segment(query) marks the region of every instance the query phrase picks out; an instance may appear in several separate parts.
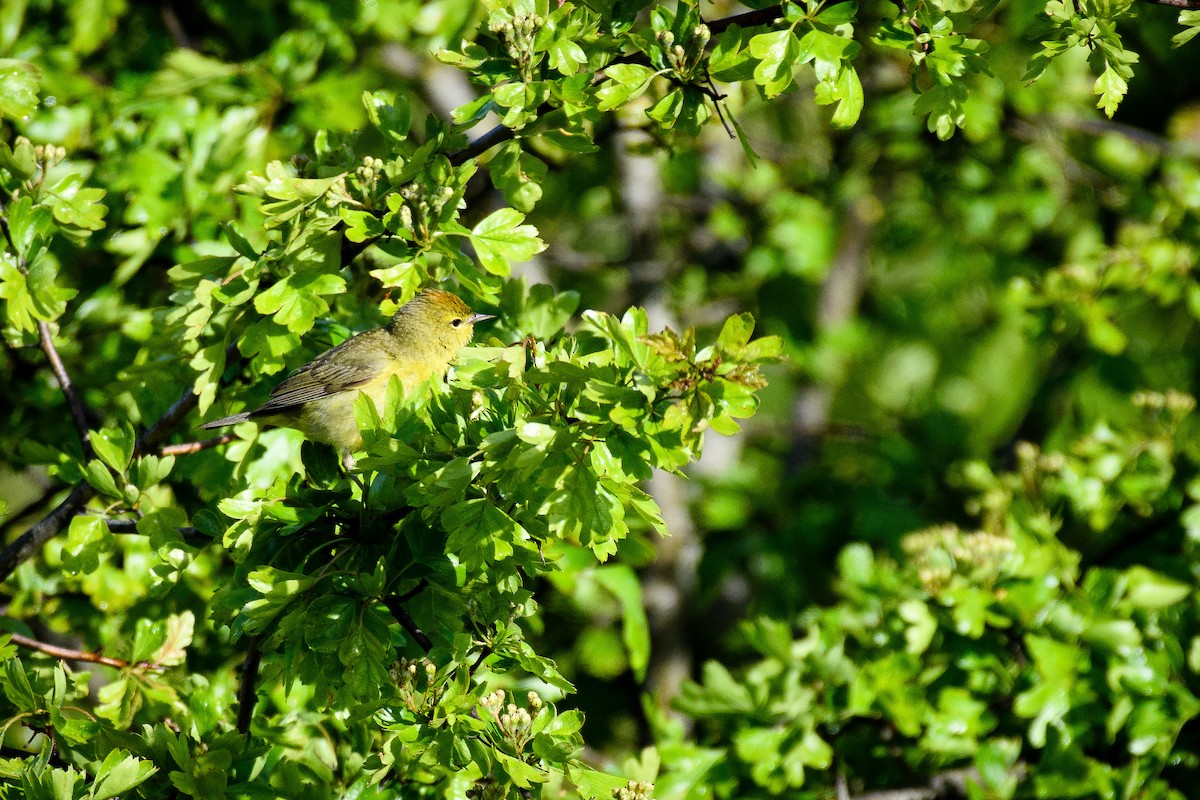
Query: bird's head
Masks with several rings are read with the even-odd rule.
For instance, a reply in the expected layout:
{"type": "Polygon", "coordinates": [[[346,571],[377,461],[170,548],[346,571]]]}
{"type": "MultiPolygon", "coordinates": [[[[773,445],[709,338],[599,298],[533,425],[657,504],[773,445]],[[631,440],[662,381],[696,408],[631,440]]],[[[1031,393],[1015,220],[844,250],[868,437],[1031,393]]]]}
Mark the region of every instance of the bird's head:
{"type": "Polygon", "coordinates": [[[426,344],[435,342],[447,345],[450,350],[455,351],[469,343],[473,335],[473,326],[477,322],[493,318],[493,315],[475,313],[456,295],[437,289],[426,289],[400,308],[393,317],[389,326],[395,334],[403,331],[427,337],[426,344]]]}

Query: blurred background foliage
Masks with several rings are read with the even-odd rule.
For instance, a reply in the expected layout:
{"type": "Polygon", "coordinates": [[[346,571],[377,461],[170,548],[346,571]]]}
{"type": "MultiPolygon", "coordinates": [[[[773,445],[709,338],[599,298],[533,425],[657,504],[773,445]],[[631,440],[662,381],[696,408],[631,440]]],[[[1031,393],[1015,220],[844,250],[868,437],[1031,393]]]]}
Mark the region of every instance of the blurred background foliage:
{"type": "MultiPolygon", "coordinates": [[[[614,312],[645,305],[652,327],[697,328],[710,339],[733,312],[753,312],[760,333],[783,337],[786,359],[768,367],[759,412],[732,437],[709,436],[703,458],[682,477],[662,474],[647,482],[673,536],[627,538],[609,565],[581,559],[531,585],[540,606],[527,636],[578,690],[559,705],[582,709],[590,764],[656,785],[654,797],[829,797],[906,787],[981,798],[1042,797],[1186,798],[1200,781],[1197,462],[1194,404],[1200,348],[1200,47],[1173,47],[1179,10],[1148,3],[1109,4],[1125,47],[1139,55],[1125,100],[1110,118],[1095,108],[1096,67],[1079,48],[1054,59],[1036,82],[1026,76],[1055,3],[935,4],[955,16],[955,31],[986,41],[985,68],[955,73],[969,91],[947,139],[926,117],[933,78],[886,42],[898,13],[893,3],[867,0],[858,9],[854,66],[865,97],[857,124],[840,129],[813,99],[814,74],[801,70],[796,89],[769,99],[750,80],[718,84],[755,158],[714,119],[693,137],[646,123],[653,91],[595,122],[596,151],[582,156],[543,142],[533,164],[511,143],[491,152],[491,178],[525,170],[535,185],[517,200],[548,246],[514,274],[581,295],[580,307],[614,312]]],[[[151,4],[115,0],[11,0],[0,12],[0,57],[34,63],[42,70],[38,106],[4,131],[65,149],[63,201],[101,186],[107,214],[84,202],[55,214],[66,234],[51,245],[65,287],[58,347],[88,405],[104,419],[147,425],[195,380],[195,370],[155,339],[170,320],[171,268],[226,251],[225,225],[261,247],[264,216],[256,199],[232,190],[271,161],[311,155],[317,130],[333,141],[360,129],[359,151],[381,146],[360,96],[381,89],[409,98],[416,131],[426,116],[447,120],[481,90],[431,54],[486,35],[489,10],[473,2],[254,0],[151,4]]],[[[232,712],[239,657],[204,620],[220,558],[197,558],[169,595],[147,591],[145,570],[169,571],[140,541],[120,542],[121,566],[93,578],[23,568],[2,613],[92,649],[133,638],[138,616],[198,620],[188,660],[193,692],[219,718],[232,712]]],[[[73,472],[45,448],[76,440],[72,421],[29,332],[9,322],[0,367],[7,421],[0,436],[2,523],[9,539],[43,514],[73,472]]],[[[176,502],[191,510],[211,502],[245,450],[182,457],[171,480],[176,502]]],[[[386,293],[367,273],[390,262],[360,258],[342,272],[354,289],[329,303],[332,326],[374,325],[386,293]]],[[[507,203],[485,180],[462,217],[468,227],[507,203]]],[[[65,564],[89,534],[75,528],[46,551],[49,565],[65,564]]],[[[698,8],[709,22],[747,9],[714,1],[698,8]]],[[[588,2],[603,15],[634,4],[588,2]]],[[[141,722],[134,707],[102,717],[141,722]]]]}

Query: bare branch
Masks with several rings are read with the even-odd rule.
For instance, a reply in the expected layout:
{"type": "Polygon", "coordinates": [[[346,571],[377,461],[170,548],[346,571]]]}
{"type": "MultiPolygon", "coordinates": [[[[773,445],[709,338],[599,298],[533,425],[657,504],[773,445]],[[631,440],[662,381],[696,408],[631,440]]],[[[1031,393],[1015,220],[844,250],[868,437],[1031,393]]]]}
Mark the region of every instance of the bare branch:
{"type": "Polygon", "coordinates": [[[238,708],[236,725],[239,732],[248,733],[253,717],[254,709],[256,702],[256,685],[262,654],[260,644],[260,639],[252,640],[242,667],[241,681],[237,695],[238,708]]]}
{"type": "MultiPolygon", "coordinates": [[[[136,529],[137,521],[130,519],[110,519],[105,522],[110,532],[117,535],[138,535],[141,533],[136,529]]],[[[185,526],[176,528],[185,541],[191,540],[191,543],[200,545],[209,544],[213,540],[193,526],[185,526]]]]}
{"type": "Polygon", "coordinates": [[[1147,3],[1166,6],[1188,10],[1200,10],[1200,0],[1143,0],[1147,3]]]}
{"type": "Polygon", "coordinates": [[[72,419],[79,435],[85,459],[90,460],[95,457],[91,444],[86,411],[83,402],[77,393],[53,342],[49,324],[39,320],[37,326],[41,347],[49,362],[68,405],[72,419]]]}
{"type": "Polygon", "coordinates": [[[142,455],[152,453],[165,440],[190,412],[198,405],[199,397],[190,387],[156,422],[139,437],[135,447],[135,455],[142,455]]]}
{"type": "Polygon", "coordinates": [[[120,669],[125,669],[132,666],[129,662],[95,653],[58,646],[43,642],[15,633],[10,633],[11,641],[19,646],[38,651],[65,660],[103,664],[104,665],[120,669]]]}
{"type": "MultiPolygon", "coordinates": [[[[970,782],[980,783],[982,779],[978,770],[972,766],[967,768],[952,769],[930,776],[928,785],[923,786],[866,792],[858,795],[850,796],[849,800],[938,800],[942,798],[968,797],[968,786],[970,782]]],[[[1021,780],[1028,772],[1027,765],[1021,761],[1012,766],[1011,774],[1021,780]]]]}
{"type": "Polygon", "coordinates": [[[209,439],[179,444],[167,445],[160,448],[156,454],[163,457],[170,456],[188,455],[235,441],[238,437],[232,434],[225,434],[209,439]]]}
{"type": "Polygon", "coordinates": [[[403,606],[401,597],[392,595],[384,599],[384,603],[394,617],[426,653],[430,652],[433,647],[432,642],[425,633],[421,631],[412,617],[403,606]]]}
{"type": "MultiPolygon", "coordinates": [[[[752,27],[762,25],[770,25],[782,18],[783,10],[782,5],[776,5],[770,7],[751,11],[705,23],[712,34],[719,34],[735,24],[741,27],[752,27]]],[[[845,2],[849,0],[837,0],[837,2],[845,2]]],[[[828,3],[832,5],[837,3],[828,3]]]]}
{"type": "Polygon", "coordinates": [[[0,524],[0,541],[6,540],[8,529],[27,515],[32,513],[35,509],[39,509],[49,502],[55,495],[62,491],[64,487],[60,484],[53,483],[44,487],[39,496],[18,509],[9,509],[8,518],[0,524]]]}
{"type": "Polygon", "coordinates": [[[55,535],[95,496],[96,492],[87,482],[81,482],[75,486],[67,497],[50,513],[20,536],[10,545],[0,552],[0,582],[4,582],[19,565],[33,556],[55,535]]]}
{"type": "MultiPolygon", "coordinates": [[[[37,326],[41,348],[46,355],[68,405],[74,423],[79,435],[85,458],[89,460],[94,457],[84,405],[78,395],[53,342],[51,331],[48,322],[38,319],[37,326]]],[[[28,274],[28,265],[24,256],[18,248],[12,234],[5,207],[0,202],[0,229],[17,262],[17,267],[22,274],[28,274]]]]}

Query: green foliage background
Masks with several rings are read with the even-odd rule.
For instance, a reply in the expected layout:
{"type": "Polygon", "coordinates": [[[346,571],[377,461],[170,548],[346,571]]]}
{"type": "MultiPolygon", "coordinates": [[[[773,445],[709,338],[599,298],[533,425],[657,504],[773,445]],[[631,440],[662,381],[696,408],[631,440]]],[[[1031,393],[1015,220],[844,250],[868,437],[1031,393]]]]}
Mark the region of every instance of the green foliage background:
{"type": "Polygon", "coordinates": [[[1200,625],[1197,605],[1200,475],[1194,413],[1200,308],[1200,49],[1200,6],[1139,0],[731,3],[205,0],[187,5],[13,0],[0,9],[0,377],[7,420],[0,434],[0,797],[867,797],[892,788],[984,798],[1188,798],[1200,780],[1200,625]],[[355,411],[367,444],[350,474],[326,448],[246,423],[218,442],[203,441],[198,423],[256,403],[283,374],[437,282],[498,319],[481,329],[449,379],[355,411]]]}

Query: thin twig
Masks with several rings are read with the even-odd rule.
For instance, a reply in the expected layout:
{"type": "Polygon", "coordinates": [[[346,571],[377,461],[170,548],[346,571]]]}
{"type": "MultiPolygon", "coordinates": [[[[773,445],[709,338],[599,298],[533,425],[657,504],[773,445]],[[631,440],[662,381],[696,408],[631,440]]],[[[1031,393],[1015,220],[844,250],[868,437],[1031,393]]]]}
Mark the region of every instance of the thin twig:
{"type": "Polygon", "coordinates": [[[427,588],[428,584],[427,580],[425,578],[421,578],[413,588],[403,594],[396,597],[397,601],[403,603],[410,600],[422,592],[427,588]]]}
{"type": "MultiPolygon", "coordinates": [[[[85,459],[89,460],[94,458],[85,408],[77,393],[54,344],[49,324],[43,320],[37,320],[37,327],[40,345],[48,360],[66,400],[74,423],[79,435],[85,459]]],[[[23,274],[28,274],[28,265],[24,255],[17,246],[8,221],[6,208],[0,202],[0,230],[12,251],[19,271],[23,274]]]]}
{"type": "Polygon", "coordinates": [[[1143,0],[1147,3],[1166,6],[1188,10],[1200,10],[1200,0],[1143,0]]]}
{"type": "Polygon", "coordinates": [[[187,415],[192,410],[198,405],[199,397],[190,386],[179,399],[148,429],[139,438],[135,446],[135,454],[141,455],[153,452],[172,432],[187,415]]]}
{"type": "Polygon", "coordinates": [[[191,454],[222,445],[236,440],[238,436],[231,434],[226,434],[204,440],[178,444],[167,445],[160,448],[157,453],[160,457],[186,455],[191,454]]]}
{"type": "Polygon", "coordinates": [[[95,653],[62,647],[33,639],[17,633],[10,633],[11,641],[19,646],[38,651],[65,660],[103,664],[104,665],[120,669],[125,669],[131,666],[129,662],[95,653]]]}
{"type": "Polygon", "coordinates": [[[412,617],[403,606],[400,596],[390,596],[384,599],[384,603],[394,617],[426,653],[430,652],[433,648],[432,642],[425,633],[421,631],[412,617]]]}
{"type": "MultiPolygon", "coordinates": [[[[921,37],[925,32],[917,20],[914,12],[908,19],[908,25],[913,32],[915,37],[921,37]]],[[[909,11],[904,0],[892,0],[899,10],[902,15],[908,15],[909,11]]],[[[928,55],[931,51],[932,47],[930,41],[920,42],[922,52],[928,55]]]]}
{"type": "Polygon", "coordinates": [[[49,362],[68,405],[72,419],[79,435],[85,459],[90,460],[94,457],[85,407],[82,400],[77,393],[53,342],[49,323],[39,320],[37,326],[41,347],[49,362]]]}
{"type": "Polygon", "coordinates": [[[241,672],[241,681],[237,695],[238,708],[236,725],[239,732],[244,733],[248,732],[252,721],[256,702],[256,685],[262,655],[259,638],[255,638],[251,642],[241,672]]]}
{"type": "MultiPolygon", "coordinates": [[[[141,533],[136,529],[137,521],[129,519],[110,519],[106,521],[109,532],[118,535],[138,535],[141,533]]],[[[184,540],[194,540],[198,543],[211,543],[210,538],[195,527],[184,526],[176,528],[184,540]]]]}
{"type": "MultiPolygon", "coordinates": [[[[770,7],[751,11],[706,23],[712,34],[720,34],[733,25],[744,27],[752,27],[762,25],[770,25],[782,18],[783,10],[782,5],[776,5],[770,7]]],[[[844,2],[849,0],[838,0],[838,2],[844,2]]]]}
{"type": "MultiPolygon", "coordinates": [[[[0,552],[0,583],[4,582],[18,566],[33,556],[80,512],[97,493],[89,483],[81,482],[75,486],[67,497],[51,512],[0,552]]],[[[162,443],[198,404],[199,397],[190,386],[175,403],[138,438],[134,450],[135,456],[154,453],[162,443]]],[[[226,351],[226,359],[235,349],[236,345],[231,345],[226,351]]]]}
{"type": "Polygon", "coordinates": [[[490,646],[485,645],[481,649],[476,659],[468,670],[469,674],[472,675],[479,669],[486,658],[494,652],[490,646]]]}

